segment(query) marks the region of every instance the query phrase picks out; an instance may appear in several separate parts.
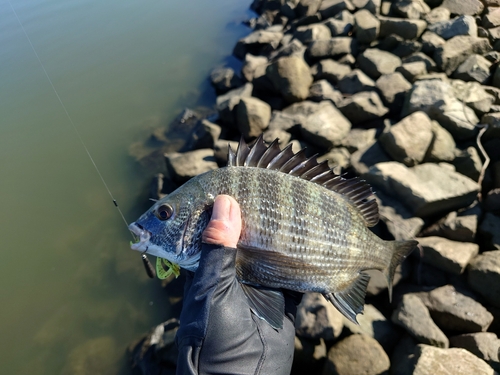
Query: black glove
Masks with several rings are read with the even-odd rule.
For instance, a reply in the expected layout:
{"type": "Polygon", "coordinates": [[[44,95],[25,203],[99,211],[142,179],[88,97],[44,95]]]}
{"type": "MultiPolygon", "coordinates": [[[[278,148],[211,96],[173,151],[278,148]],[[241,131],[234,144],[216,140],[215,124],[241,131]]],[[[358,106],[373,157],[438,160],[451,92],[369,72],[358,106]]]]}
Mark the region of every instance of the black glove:
{"type": "Polygon", "coordinates": [[[265,321],[260,319],[251,312],[247,299],[236,277],[235,268],[236,249],[215,245],[203,244],[199,266],[196,273],[189,273],[185,288],[183,307],[180,319],[180,325],[176,338],[179,354],[177,366],[177,374],[268,374],[277,375],[290,373],[293,359],[295,330],[294,325],[296,308],[302,296],[298,293],[285,293],[285,316],[282,329],[275,330],[265,321]]]}

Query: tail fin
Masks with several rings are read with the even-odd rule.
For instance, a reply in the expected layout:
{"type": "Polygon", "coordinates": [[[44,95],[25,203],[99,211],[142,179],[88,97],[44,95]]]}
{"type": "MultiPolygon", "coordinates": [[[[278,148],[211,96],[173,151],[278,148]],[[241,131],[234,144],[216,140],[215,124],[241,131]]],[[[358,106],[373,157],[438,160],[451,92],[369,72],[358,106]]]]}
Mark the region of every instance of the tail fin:
{"type": "Polygon", "coordinates": [[[398,265],[402,263],[404,260],[413,250],[418,244],[418,241],[410,240],[409,241],[403,240],[398,241],[391,241],[387,243],[392,247],[392,258],[390,263],[387,268],[383,270],[383,272],[387,279],[389,296],[389,300],[392,301],[392,287],[395,271],[398,265]]]}

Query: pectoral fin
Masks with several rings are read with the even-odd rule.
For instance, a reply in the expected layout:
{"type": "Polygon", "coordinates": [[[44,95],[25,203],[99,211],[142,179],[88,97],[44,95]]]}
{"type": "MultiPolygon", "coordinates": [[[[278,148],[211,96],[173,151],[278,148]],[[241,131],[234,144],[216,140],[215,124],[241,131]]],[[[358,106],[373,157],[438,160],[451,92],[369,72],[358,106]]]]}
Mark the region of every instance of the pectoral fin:
{"type": "Polygon", "coordinates": [[[354,323],[358,324],[356,318],[357,314],[362,313],[364,309],[364,302],[367,286],[370,279],[369,275],[365,273],[360,273],[356,280],[352,283],[350,287],[343,291],[334,293],[325,293],[324,297],[329,301],[347,318],[354,323]]]}
{"type": "Polygon", "coordinates": [[[250,308],[255,315],[269,323],[274,329],[279,329],[283,328],[283,324],[285,303],[283,294],[280,290],[257,287],[245,284],[240,284],[245,294],[249,301],[250,308]]]}

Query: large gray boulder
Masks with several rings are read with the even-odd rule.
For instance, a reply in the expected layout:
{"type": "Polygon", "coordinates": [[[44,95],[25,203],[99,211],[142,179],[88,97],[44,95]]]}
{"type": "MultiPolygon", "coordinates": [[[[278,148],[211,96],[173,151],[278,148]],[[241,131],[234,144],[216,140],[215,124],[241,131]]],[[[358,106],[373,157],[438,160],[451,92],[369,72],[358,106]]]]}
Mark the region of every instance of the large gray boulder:
{"type": "Polygon", "coordinates": [[[330,149],[335,145],[339,145],[341,140],[347,136],[351,127],[351,122],[329,101],[324,101],[318,105],[317,110],[305,117],[305,120],[302,122],[300,130],[304,140],[324,149],[330,149]]]}
{"type": "Polygon", "coordinates": [[[385,151],[381,145],[379,141],[374,141],[354,152],[351,156],[351,164],[354,169],[358,175],[363,175],[367,173],[371,167],[379,163],[389,162],[393,160],[385,151]]]}
{"type": "Polygon", "coordinates": [[[374,41],[377,37],[379,33],[380,27],[380,22],[375,15],[366,9],[362,9],[354,14],[355,20],[355,25],[354,30],[357,40],[361,43],[369,44],[374,41]]]}
{"type": "Polygon", "coordinates": [[[462,35],[467,35],[475,37],[477,36],[477,26],[474,17],[467,15],[448,20],[435,23],[428,26],[428,30],[435,33],[443,38],[447,40],[455,36],[462,35]]]}
{"type": "Polygon", "coordinates": [[[343,326],[343,316],[331,303],[325,300],[321,294],[317,293],[305,293],[297,310],[295,325],[296,329],[296,334],[300,337],[312,339],[317,339],[321,338],[325,340],[330,341],[336,338],[341,334],[343,326]]]}
{"type": "Polygon", "coordinates": [[[365,73],[358,69],[354,69],[354,70],[347,74],[341,79],[338,82],[338,88],[342,93],[347,94],[354,94],[375,89],[375,82],[369,77],[365,73]]]}
{"type": "Polygon", "coordinates": [[[388,108],[384,106],[382,101],[377,93],[373,91],[367,92],[360,92],[344,99],[340,105],[338,106],[341,112],[354,124],[359,124],[368,121],[379,119],[388,113],[388,108]]]}
{"type": "Polygon", "coordinates": [[[294,37],[298,39],[301,42],[306,45],[314,41],[319,40],[326,39],[330,39],[331,37],[330,29],[326,25],[322,24],[314,24],[310,25],[304,26],[299,26],[294,33],[294,37]]]}
{"type": "Polygon", "coordinates": [[[381,189],[386,193],[397,196],[416,216],[425,217],[446,213],[460,208],[469,206],[475,199],[478,191],[477,183],[445,166],[430,163],[426,163],[410,168],[396,162],[386,162],[374,165],[363,176],[368,182],[381,189]]]}
{"type": "Polygon", "coordinates": [[[457,99],[475,111],[478,116],[482,116],[484,114],[489,112],[496,99],[494,96],[486,92],[485,88],[477,82],[464,82],[460,80],[453,80],[451,83],[454,90],[454,93],[457,99]]]}
{"type": "Polygon", "coordinates": [[[215,158],[213,149],[201,149],[183,153],[173,153],[165,154],[166,165],[169,176],[176,182],[183,183],[195,176],[208,171],[217,169],[218,165],[215,158]]]}
{"type": "Polygon", "coordinates": [[[318,62],[315,66],[315,70],[314,75],[316,80],[325,79],[334,84],[336,84],[347,75],[353,71],[348,65],[340,63],[332,59],[325,59],[318,62]]]}
{"type": "Polygon", "coordinates": [[[456,290],[452,285],[447,285],[442,287],[432,290],[425,299],[425,303],[433,319],[440,328],[448,331],[463,332],[467,333],[474,332],[486,331],[493,320],[493,315],[472,298],[465,295],[456,290]]]}
{"type": "Polygon", "coordinates": [[[387,128],[380,137],[380,142],[388,154],[392,156],[394,160],[401,162],[408,166],[413,166],[422,162],[433,139],[432,123],[429,117],[424,112],[418,111],[404,118],[399,122],[387,128]]]}
{"type": "Polygon", "coordinates": [[[396,56],[391,53],[374,48],[367,48],[363,53],[358,56],[357,61],[360,68],[362,70],[369,76],[374,79],[378,79],[381,75],[393,73],[402,63],[400,58],[396,56]]]}
{"type": "Polygon", "coordinates": [[[453,77],[465,81],[474,81],[478,82],[482,84],[487,84],[490,80],[491,76],[490,69],[492,63],[482,56],[477,54],[474,54],[470,56],[457,68],[453,74],[453,77]]]}
{"type": "Polygon", "coordinates": [[[480,38],[473,36],[454,36],[441,46],[436,49],[434,55],[434,59],[439,66],[447,75],[451,75],[455,69],[473,53],[479,54],[483,54],[491,50],[491,46],[487,38],[480,38]]]}
{"type": "Polygon", "coordinates": [[[266,74],[275,87],[288,102],[296,102],[306,99],[309,93],[309,88],[313,82],[313,78],[311,74],[308,66],[302,58],[295,56],[288,57],[283,57],[278,59],[269,65],[266,70],[266,74]]]}
{"type": "Polygon", "coordinates": [[[241,99],[236,111],[236,121],[238,129],[246,139],[257,137],[266,129],[269,123],[271,115],[271,108],[269,104],[259,99],[252,97],[242,98],[241,99]]]}
{"type": "Polygon", "coordinates": [[[327,80],[323,79],[315,82],[311,85],[308,99],[316,102],[320,102],[326,100],[331,101],[334,105],[339,106],[343,99],[341,92],[336,90],[327,80]]]}
{"type": "Polygon", "coordinates": [[[470,16],[478,15],[482,13],[484,9],[484,4],[479,0],[444,0],[441,6],[448,9],[452,14],[461,15],[472,15],[470,16]]]}
{"type": "Polygon", "coordinates": [[[419,242],[423,249],[424,255],[422,259],[424,262],[430,264],[435,267],[449,273],[458,275],[462,274],[469,263],[479,252],[479,246],[474,243],[469,243],[453,241],[440,237],[432,236],[428,237],[419,238],[419,242]]]}
{"type": "Polygon", "coordinates": [[[417,296],[410,294],[405,294],[398,306],[392,315],[392,322],[402,327],[419,342],[443,348],[447,348],[450,345],[447,337],[433,321],[427,308],[421,300],[417,296]]]}
{"type": "Polygon", "coordinates": [[[408,93],[412,86],[407,80],[406,80],[402,74],[398,72],[395,72],[390,74],[380,76],[376,82],[376,87],[381,94],[381,97],[387,107],[392,111],[400,110],[403,105],[407,91],[408,93]]]}
{"type": "Polygon", "coordinates": [[[258,30],[253,32],[247,36],[239,40],[234,49],[233,54],[240,59],[244,59],[245,55],[249,53],[253,55],[259,55],[268,53],[278,48],[280,42],[284,35],[282,32],[278,32],[263,30],[258,30]]]}
{"type": "Polygon", "coordinates": [[[454,140],[451,134],[445,129],[436,121],[432,121],[432,127],[433,139],[431,145],[430,145],[424,158],[424,161],[433,162],[441,162],[439,161],[450,162],[455,159],[455,153],[456,145],[454,140]]]}
{"type": "Polygon", "coordinates": [[[418,38],[425,30],[427,26],[427,22],[423,20],[412,19],[398,18],[379,16],[380,23],[380,37],[385,37],[391,34],[395,34],[401,36],[402,38],[410,40],[418,38]]]}
{"type": "Polygon", "coordinates": [[[311,43],[307,49],[307,52],[311,58],[316,59],[333,58],[337,58],[347,54],[357,55],[358,51],[358,45],[357,40],[351,37],[344,36],[346,37],[335,37],[330,39],[322,40],[317,40],[311,43]]]}
{"type": "Polygon", "coordinates": [[[356,334],[348,337],[337,343],[329,350],[327,359],[323,371],[323,375],[335,374],[340,375],[357,375],[361,374],[372,375],[381,375],[387,372],[390,367],[390,360],[380,344],[374,339],[366,335],[360,335],[356,334]]]}
{"type": "Polygon", "coordinates": [[[462,348],[468,350],[479,358],[485,361],[494,369],[498,372],[500,369],[500,340],[494,332],[478,332],[476,333],[471,333],[450,337],[450,346],[462,348]]]}
{"type": "Polygon", "coordinates": [[[497,307],[500,307],[500,298],[498,297],[500,294],[500,250],[488,251],[477,256],[472,260],[468,269],[468,283],[471,288],[486,299],[491,304],[497,307]]]}
{"type": "Polygon", "coordinates": [[[486,362],[464,349],[458,348],[443,349],[421,344],[419,344],[414,352],[406,363],[406,365],[399,374],[404,375],[446,375],[469,374],[495,375],[494,371],[486,362]]]}
{"type": "Polygon", "coordinates": [[[235,121],[235,115],[236,108],[240,101],[244,97],[248,97],[252,96],[253,86],[250,82],[240,87],[232,90],[223,95],[218,96],[216,99],[216,108],[222,121],[232,125],[235,121]]]}

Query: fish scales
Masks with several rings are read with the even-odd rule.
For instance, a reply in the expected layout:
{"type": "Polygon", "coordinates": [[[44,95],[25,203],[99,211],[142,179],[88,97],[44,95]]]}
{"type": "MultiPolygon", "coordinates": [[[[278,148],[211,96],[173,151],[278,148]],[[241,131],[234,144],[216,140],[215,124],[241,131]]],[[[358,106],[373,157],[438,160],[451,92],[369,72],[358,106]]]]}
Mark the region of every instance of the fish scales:
{"type": "Polygon", "coordinates": [[[252,277],[248,282],[303,291],[313,289],[319,291],[326,289],[333,291],[343,288],[357,277],[360,270],[375,268],[382,269],[390,259],[390,254],[386,251],[380,251],[382,241],[368,230],[359,218],[360,214],[339,195],[319,185],[309,183],[296,177],[261,168],[240,168],[226,167],[213,172],[209,178],[200,178],[199,182],[207,193],[212,195],[227,194],[232,196],[239,202],[245,227],[240,240],[241,245],[269,251],[279,252],[300,260],[306,265],[311,267],[309,272],[297,272],[293,275],[287,270],[265,268],[257,262],[252,265],[252,277]]]}
{"type": "Polygon", "coordinates": [[[374,269],[382,271],[387,278],[390,296],[395,269],[416,246],[417,241],[383,241],[368,229],[378,222],[378,209],[369,186],[357,179],[346,180],[332,173],[326,163],[317,163],[315,158],[307,159],[302,151],[294,155],[290,148],[280,149],[276,140],[268,148],[260,136],[250,149],[242,139],[235,154],[230,148],[227,167],[211,171],[195,177],[174,192],[157,202],[128,228],[138,237],[138,242],[132,245],[133,249],[160,257],[191,271],[196,271],[201,253],[201,236],[210,218],[210,208],[218,194],[227,194],[236,199],[241,209],[242,229],[236,252],[236,273],[253,311],[261,318],[266,320],[275,328],[281,327],[284,304],[284,298],[275,288],[286,289],[302,292],[313,291],[320,292],[351,321],[356,322],[356,314],[363,312],[364,296],[369,277],[364,271],[374,269]]]}

